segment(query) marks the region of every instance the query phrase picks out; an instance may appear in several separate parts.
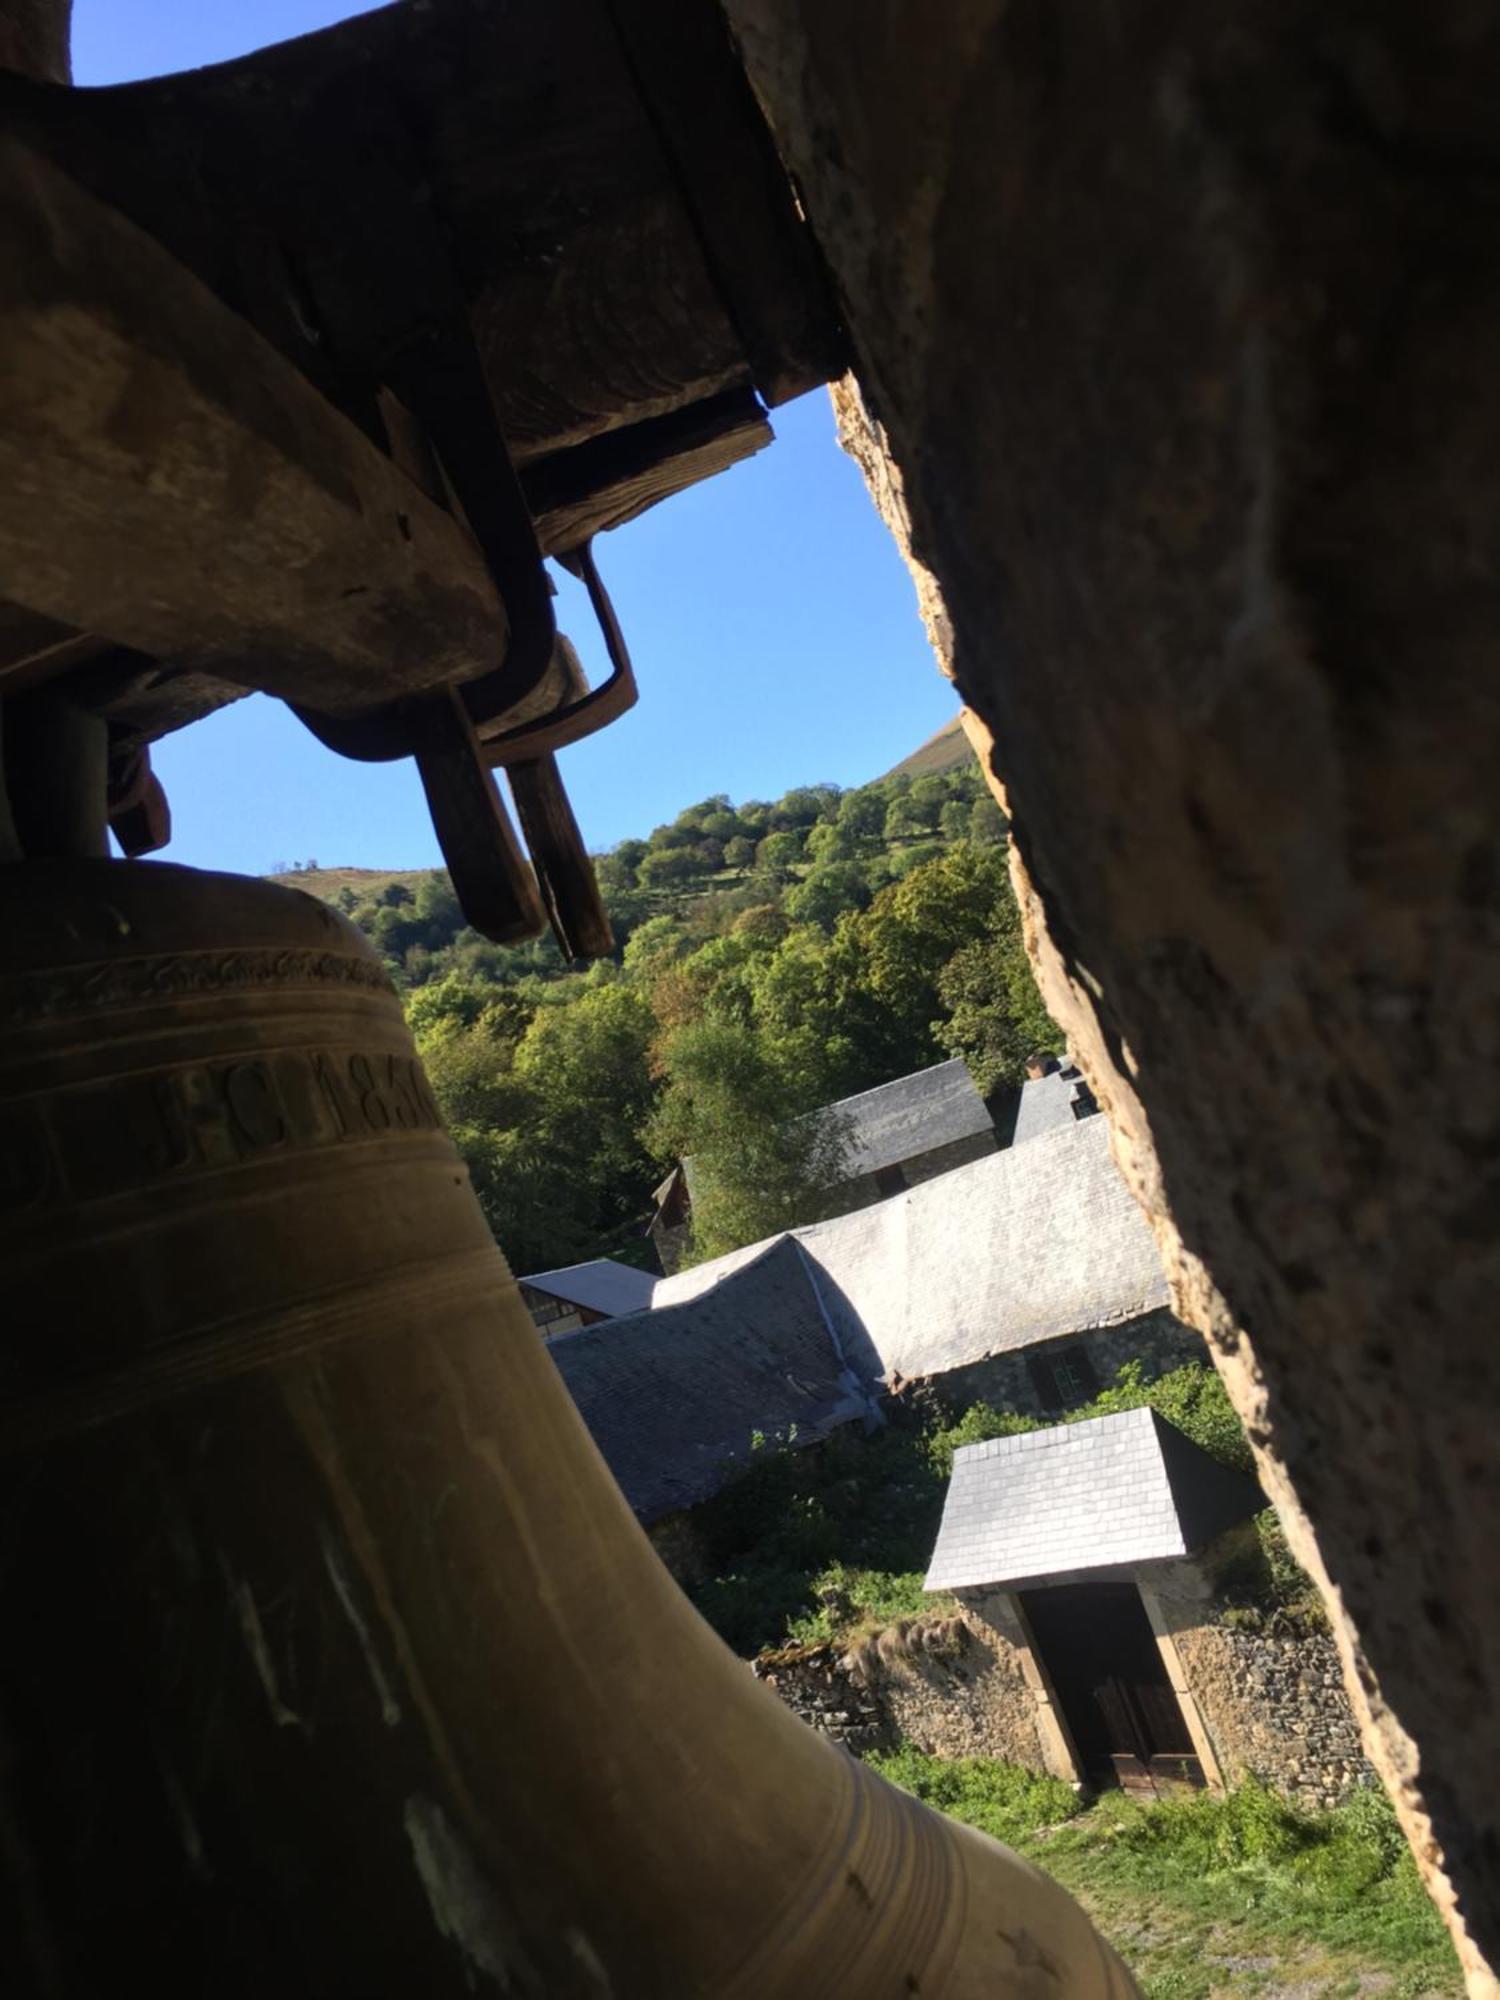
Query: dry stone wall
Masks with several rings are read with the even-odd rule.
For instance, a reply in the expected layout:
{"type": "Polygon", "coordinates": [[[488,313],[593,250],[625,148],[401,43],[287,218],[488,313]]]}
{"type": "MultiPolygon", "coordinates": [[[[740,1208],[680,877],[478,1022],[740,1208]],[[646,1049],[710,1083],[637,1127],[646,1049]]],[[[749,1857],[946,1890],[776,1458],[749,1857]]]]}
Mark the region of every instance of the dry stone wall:
{"type": "Polygon", "coordinates": [[[1336,1645],[1327,1633],[1279,1634],[1213,1623],[1176,1637],[1177,1650],[1227,1779],[1233,1782],[1251,1773],[1304,1804],[1319,1807],[1333,1806],[1376,1776],[1362,1749],[1358,1726],[1345,1692],[1336,1645]]]}
{"type": "Polygon", "coordinates": [[[1089,1360],[1100,1388],[1108,1387],[1126,1362],[1139,1361],[1149,1380],[1190,1362],[1205,1362],[1209,1356],[1202,1337],[1164,1308],[1113,1325],[1093,1328],[1017,1351],[996,1354],[976,1363],[927,1380],[932,1400],[956,1416],[981,1400],[999,1409],[1045,1420],[1056,1419],[1057,1405],[1044,1401],[1031,1363],[1081,1349],[1089,1360]]]}
{"type": "MultiPolygon", "coordinates": [[[[994,1594],[959,1617],[902,1622],[861,1640],[845,1654],[830,1645],[789,1649],[757,1659],[753,1669],[805,1722],[859,1753],[905,1740],[940,1758],[987,1757],[1072,1778],[1037,1664],[1005,1631],[1020,1632],[1013,1609],[994,1594]]],[[[1357,1721],[1344,1689],[1337,1648],[1326,1632],[1279,1633],[1254,1627],[1243,1611],[1188,1598],[1176,1603],[1167,1590],[1157,1599],[1174,1605],[1172,1637],[1185,1680],[1227,1783],[1252,1775],[1312,1809],[1333,1806],[1376,1776],[1362,1749],[1357,1721]]]]}

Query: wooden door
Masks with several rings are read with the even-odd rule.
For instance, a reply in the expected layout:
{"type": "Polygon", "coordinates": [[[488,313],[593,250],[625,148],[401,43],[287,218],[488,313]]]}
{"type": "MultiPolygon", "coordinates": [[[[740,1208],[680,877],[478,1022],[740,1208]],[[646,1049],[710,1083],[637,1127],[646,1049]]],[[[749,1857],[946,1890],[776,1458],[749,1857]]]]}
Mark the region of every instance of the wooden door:
{"type": "Polygon", "coordinates": [[[1039,1653],[1073,1737],[1086,1777],[1094,1784],[1153,1790],[1162,1782],[1203,1784],[1202,1774],[1179,1702],[1172,1688],[1138,1590],[1131,1582],[1054,1586],[1024,1593],[1021,1601],[1039,1653]]]}

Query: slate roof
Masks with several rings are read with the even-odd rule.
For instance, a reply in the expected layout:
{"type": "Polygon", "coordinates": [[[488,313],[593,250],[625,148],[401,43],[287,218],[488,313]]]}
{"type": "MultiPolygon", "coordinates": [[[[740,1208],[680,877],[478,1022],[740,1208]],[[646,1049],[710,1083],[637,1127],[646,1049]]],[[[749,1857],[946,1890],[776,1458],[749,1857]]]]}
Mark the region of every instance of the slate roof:
{"type": "MultiPolygon", "coordinates": [[[[793,1232],[816,1276],[825,1305],[854,1366],[868,1378],[927,1377],[1063,1335],[1123,1322],[1168,1304],[1169,1293],[1149,1228],[1112,1162],[1105,1119],[1097,1116],[1044,1133],[1025,1146],[991,1154],[882,1202],[793,1232]]],[[[653,1298],[657,1310],[702,1295],[728,1280],[766,1250],[764,1242],[659,1281],[653,1298]]]]}
{"type": "Polygon", "coordinates": [[[1009,1588],[1190,1554],[1267,1504],[1253,1479],[1222,1466],[1156,1413],[1145,1408],[962,1447],[955,1453],[954,1468],[926,1581],[927,1590],[1004,1586],[1009,1588]]]}
{"type": "Polygon", "coordinates": [[[1058,1068],[1039,1078],[1028,1079],[1021,1087],[1011,1145],[1020,1145],[1047,1131],[1071,1124],[1081,1117],[1092,1115],[1097,1109],[1086,1081],[1079,1070],[1064,1057],[1058,1068]]]}
{"type": "Polygon", "coordinates": [[[811,1115],[820,1120],[837,1121],[846,1145],[847,1176],[851,1179],[907,1161],[962,1140],[993,1131],[993,1121],[962,1059],[953,1059],[845,1099],[811,1115]]]}
{"type": "Polygon", "coordinates": [[[570,1304],[614,1317],[649,1309],[657,1280],[652,1274],[611,1259],[594,1259],[571,1266],[518,1278],[519,1284],[570,1304]]]}
{"type": "Polygon", "coordinates": [[[701,1297],[554,1338],[548,1350],[613,1474],[639,1518],[647,1523],[707,1498],[750,1461],[753,1434],[784,1439],[795,1425],[798,1443],[810,1443],[839,1425],[870,1413],[869,1393],[842,1360],[798,1244],[784,1236],[752,1258],[734,1280],[701,1297]]]}

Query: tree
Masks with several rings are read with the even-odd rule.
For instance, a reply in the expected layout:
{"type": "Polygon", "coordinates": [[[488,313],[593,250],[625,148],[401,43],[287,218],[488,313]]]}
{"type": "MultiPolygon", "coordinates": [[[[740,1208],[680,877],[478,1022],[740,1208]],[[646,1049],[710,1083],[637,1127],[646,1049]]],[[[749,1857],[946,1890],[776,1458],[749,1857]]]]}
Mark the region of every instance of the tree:
{"type": "Polygon", "coordinates": [[[942,806],[938,818],[939,831],[945,841],[951,842],[967,838],[971,820],[971,807],[964,802],[956,799],[950,799],[942,806]]]}
{"type": "Polygon", "coordinates": [[[798,1118],[796,1098],[762,1037],[733,1024],[705,1018],[671,1035],[661,1054],[667,1085],[649,1127],[650,1142],[663,1156],[692,1157],[694,1260],[717,1256],[769,1235],[817,1219],[827,1212],[842,1177],[847,1138],[834,1121],[798,1118]]]}
{"type": "Polygon", "coordinates": [[[879,838],[884,830],[888,803],[877,788],[868,787],[845,793],[841,799],[838,812],[838,826],[857,841],[869,841],[879,838]]]}
{"type": "Polygon", "coordinates": [[[793,787],[770,810],[770,825],[777,830],[807,828],[823,817],[830,809],[835,809],[838,796],[837,788],[830,786],[793,787]]]}
{"type": "Polygon", "coordinates": [[[773,881],[788,879],[795,865],[802,859],[804,839],[800,832],[790,828],[767,835],[759,844],[755,852],[755,871],[773,881]]]}
{"type": "Polygon", "coordinates": [[[725,844],[720,840],[710,837],[704,837],[697,842],[692,851],[702,873],[716,873],[725,865],[725,844]]]}
{"type": "Polygon", "coordinates": [[[1011,898],[997,907],[990,934],[961,947],[942,968],[937,981],[938,999],[947,1018],[937,1035],[946,1052],[964,1057],[980,1090],[987,1093],[1001,1083],[1019,1084],[1024,1080],[1026,1057],[1036,1051],[1061,1052],[1065,1038],[1045,1010],[1021,938],[1019,915],[1011,898]]]}
{"type": "Polygon", "coordinates": [[[928,830],[927,822],[913,806],[908,793],[902,793],[892,799],[885,813],[883,832],[886,843],[891,844],[919,837],[928,830]]]}
{"type": "Polygon", "coordinates": [[[970,809],[970,825],[969,836],[976,844],[985,845],[997,844],[1007,837],[1009,823],[994,798],[986,791],[974,801],[970,809]]]}
{"type": "Polygon", "coordinates": [[[657,890],[678,887],[697,878],[702,872],[701,864],[693,851],[685,847],[653,847],[647,852],[638,869],[638,880],[644,889],[657,890]]]}
{"type": "Polygon", "coordinates": [[[831,821],[820,821],[809,829],[806,841],[806,854],[814,863],[825,864],[851,860],[856,852],[856,842],[848,830],[842,824],[831,821]]]}
{"type": "Polygon", "coordinates": [[[949,798],[949,783],[943,776],[930,774],[915,779],[907,796],[907,803],[913,814],[919,816],[922,824],[928,830],[936,830],[942,808],[949,798]]]}
{"type": "Polygon", "coordinates": [[[742,869],[750,867],[754,862],[756,851],[756,842],[744,835],[737,835],[726,842],[724,853],[725,864],[731,868],[742,869]]]}
{"type": "Polygon", "coordinates": [[[636,885],[636,869],[623,862],[617,851],[613,851],[594,857],[594,868],[599,887],[607,898],[630,892],[636,885]]]}
{"type": "Polygon", "coordinates": [[[850,861],[835,861],[812,869],[802,881],[788,889],[784,903],[787,916],[796,924],[816,924],[830,933],[845,912],[864,908],[870,901],[872,893],[858,864],[850,861]]]}
{"type": "Polygon", "coordinates": [[[595,985],[582,981],[574,998],[538,1010],[513,1046],[489,1033],[484,1019],[423,1043],[428,1074],[495,1235],[519,1272],[582,1259],[633,1213],[656,1167],[639,1136],[655,1096],[648,1058],[654,1025],[649,1002],[628,980],[595,985]]]}
{"type": "Polygon", "coordinates": [[[739,815],[726,804],[726,808],[706,814],[701,824],[701,831],[704,836],[727,843],[742,835],[744,828],[739,815]]]}
{"type": "Polygon", "coordinates": [[[626,974],[643,982],[649,981],[663,965],[682,955],[687,945],[686,935],[677,918],[664,914],[651,917],[637,927],[624,948],[622,958],[626,974]]]}
{"type": "Polygon", "coordinates": [[[901,1025],[910,1045],[926,1050],[925,1061],[935,1060],[942,1047],[932,1032],[943,1011],[937,982],[942,969],[959,948],[987,935],[997,907],[1010,894],[1003,856],[998,850],[978,850],[966,845],[954,847],[922,865],[879,895],[857,923],[868,985],[901,1025]]]}

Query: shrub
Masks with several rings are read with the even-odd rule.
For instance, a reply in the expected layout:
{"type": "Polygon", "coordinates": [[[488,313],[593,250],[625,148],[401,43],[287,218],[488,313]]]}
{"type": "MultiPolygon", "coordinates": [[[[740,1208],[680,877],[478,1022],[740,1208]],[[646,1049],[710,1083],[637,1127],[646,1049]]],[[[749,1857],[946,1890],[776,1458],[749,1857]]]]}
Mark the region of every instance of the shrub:
{"type": "Polygon", "coordinates": [[[944,1759],[925,1753],[907,1741],[890,1753],[871,1753],[863,1760],[884,1778],[928,1804],[1011,1845],[1021,1844],[1028,1836],[1073,1817],[1082,1810],[1082,1801],[1069,1783],[996,1760],[977,1757],[944,1759]]]}

